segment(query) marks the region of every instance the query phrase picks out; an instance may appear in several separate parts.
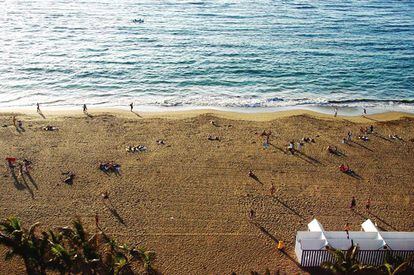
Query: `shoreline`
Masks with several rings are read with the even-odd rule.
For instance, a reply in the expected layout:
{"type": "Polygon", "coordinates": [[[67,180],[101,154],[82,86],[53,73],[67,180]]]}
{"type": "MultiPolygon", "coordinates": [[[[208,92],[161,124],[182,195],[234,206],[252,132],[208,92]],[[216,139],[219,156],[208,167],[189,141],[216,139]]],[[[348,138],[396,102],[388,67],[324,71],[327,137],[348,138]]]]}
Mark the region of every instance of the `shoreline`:
{"type": "MultiPolygon", "coordinates": [[[[205,108],[201,109],[193,109],[157,111],[141,111],[138,107],[132,112],[124,108],[88,108],[90,116],[109,114],[125,118],[148,119],[160,118],[165,119],[183,119],[195,117],[206,114],[228,119],[236,120],[255,121],[269,121],[277,119],[295,116],[306,115],[320,119],[331,120],[348,120],[354,122],[360,123],[388,121],[401,119],[407,117],[414,118],[414,113],[395,111],[388,111],[365,115],[344,115],[338,114],[337,118],[332,115],[325,112],[307,109],[294,109],[274,111],[250,112],[245,112],[205,108]]],[[[35,108],[20,107],[22,108],[0,108],[0,115],[4,116],[13,114],[18,116],[23,115],[34,119],[38,118],[40,119],[51,118],[56,119],[68,117],[81,117],[86,115],[80,109],[61,109],[41,108],[42,114],[37,113],[35,108]]]]}

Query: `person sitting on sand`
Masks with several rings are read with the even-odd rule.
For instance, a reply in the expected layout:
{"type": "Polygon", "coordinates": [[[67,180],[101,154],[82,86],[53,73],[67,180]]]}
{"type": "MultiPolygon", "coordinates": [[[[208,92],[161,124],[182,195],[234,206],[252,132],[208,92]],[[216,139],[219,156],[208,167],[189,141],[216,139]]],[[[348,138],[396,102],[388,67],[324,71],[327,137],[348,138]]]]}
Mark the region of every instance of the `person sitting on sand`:
{"type": "Polygon", "coordinates": [[[248,176],[253,178],[254,176],[255,178],[255,175],[253,171],[251,170],[249,170],[248,175],[248,176]]]}
{"type": "Polygon", "coordinates": [[[68,172],[67,174],[68,176],[64,179],[64,183],[71,185],[73,184],[73,181],[75,177],[75,174],[71,172],[68,172]]]}
{"type": "Polygon", "coordinates": [[[327,148],[327,151],[332,154],[338,154],[338,151],[336,146],[330,146],[330,144],[327,148]]]}
{"type": "Polygon", "coordinates": [[[114,172],[118,174],[120,174],[120,170],[121,166],[118,164],[114,164],[112,167],[114,172]]]}
{"type": "Polygon", "coordinates": [[[102,163],[99,165],[99,169],[104,172],[108,172],[109,171],[109,167],[107,163],[102,163]]]}
{"type": "Polygon", "coordinates": [[[23,128],[23,122],[20,120],[18,120],[17,123],[18,124],[18,128],[24,129],[23,128]]]}
{"type": "Polygon", "coordinates": [[[352,173],[352,170],[348,167],[350,166],[342,164],[339,166],[339,170],[344,173],[352,173]]]}
{"type": "Polygon", "coordinates": [[[106,191],[101,194],[101,195],[104,200],[109,199],[109,195],[108,191],[106,191]]]}

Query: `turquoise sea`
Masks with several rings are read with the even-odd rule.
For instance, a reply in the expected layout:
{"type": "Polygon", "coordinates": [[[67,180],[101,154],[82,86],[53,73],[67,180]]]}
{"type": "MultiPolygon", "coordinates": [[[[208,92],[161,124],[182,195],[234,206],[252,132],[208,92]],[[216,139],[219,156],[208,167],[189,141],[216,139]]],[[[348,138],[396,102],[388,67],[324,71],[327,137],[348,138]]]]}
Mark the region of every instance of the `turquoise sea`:
{"type": "Polygon", "coordinates": [[[131,101],[146,108],[169,107],[203,107],[259,109],[263,108],[312,106],[385,107],[414,111],[414,1],[377,0],[345,1],[339,0],[307,1],[257,0],[253,1],[217,0],[206,1],[126,0],[23,0],[0,0],[0,107],[33,106],[37,102],[49,107],[71,107],[85,103],[97,106],[127,106],[131,101]]]}

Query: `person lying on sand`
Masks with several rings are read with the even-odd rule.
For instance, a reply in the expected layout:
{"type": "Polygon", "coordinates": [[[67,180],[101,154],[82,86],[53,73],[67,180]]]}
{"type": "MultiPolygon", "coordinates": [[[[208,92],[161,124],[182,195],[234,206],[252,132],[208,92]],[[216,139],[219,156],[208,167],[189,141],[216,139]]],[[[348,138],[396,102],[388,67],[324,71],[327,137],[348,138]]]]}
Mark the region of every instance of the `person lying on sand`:
{"type": "Polygon", "coordinates": [[[135,146],[127,146],[126,149],[127,152],[143,152],[147,150],[147,147],[143,145],[139,145],[135,146]]]}
{"type": "Polygon", "coordinates": [[[120,174],[120,170],[121,166],[119,164],[112,162],[108,162],[106,163],[100,163],[99,168],[102,171],[106,173],[111,172],[113,172],[117,174],[120,174]]]}
{"type": "Polygon", "coordinates": [[[155,142],[159,145],[165,145],[165,141],[163,140],[158,140],[155,142]]]}
{"type": "Polygon", "coordinates": [[[337,147],[335,146],[330,146],[330,144],[327,148],[327,150],[329,153],[337,155],[338,153],[337,147]]]}
{"type": "Polygon", "coordinates": [[[391,135],[390,133],[389,137],[390,139],[403,140],[400,136],[396,135],[391,135]]]}
{"type": "Polygon", "coordinates": [[[48,126],[44,126],[42,129],[45,131],[55,131],[59,130],[59,128],[55,126],[47,125],[48,126]]]}
{"type": "Polygon", "coordinates": [[[213,141],[220,141],[220,138],[218,136],[214,136],[210,135],[208,136],[208,140],[213,141]]]}
{"type": "Polygon", "coordinates": [[[365,141],[369,141],[369,138],[365,135],[361,136],[358,136],[358,139],[365,141]]]}

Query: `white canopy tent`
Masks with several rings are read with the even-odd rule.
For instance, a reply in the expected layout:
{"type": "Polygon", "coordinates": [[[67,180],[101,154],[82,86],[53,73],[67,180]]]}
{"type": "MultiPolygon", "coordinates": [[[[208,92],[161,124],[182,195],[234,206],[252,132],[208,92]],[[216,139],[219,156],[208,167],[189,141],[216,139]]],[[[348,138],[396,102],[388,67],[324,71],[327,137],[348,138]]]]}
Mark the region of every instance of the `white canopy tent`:
{"type": "Polygon", "coordinates": [[[344,231],[325,231],[322,225],[315,219],[308,224],[309,231],[298,231],[296,237],[295,252],[299,262],[302,266],[318,266],[323,262],[327,260],[331,257],[326,249],[327,245],[335,249],[346,250],[354,244],[358,246],[360,252],[358,255],[361,261],[367,264],[375,264],[382,263],[385,253],[394,253],[404,257],[414,253],[414,232],[383,232],[378,230],[374,223],[369,219],[362,223],[361,227],[363,231],[349,231],[348,234],[344,231]]]}

